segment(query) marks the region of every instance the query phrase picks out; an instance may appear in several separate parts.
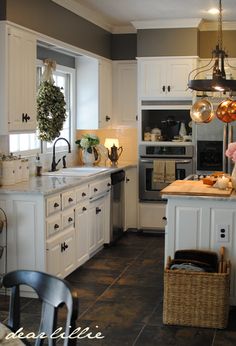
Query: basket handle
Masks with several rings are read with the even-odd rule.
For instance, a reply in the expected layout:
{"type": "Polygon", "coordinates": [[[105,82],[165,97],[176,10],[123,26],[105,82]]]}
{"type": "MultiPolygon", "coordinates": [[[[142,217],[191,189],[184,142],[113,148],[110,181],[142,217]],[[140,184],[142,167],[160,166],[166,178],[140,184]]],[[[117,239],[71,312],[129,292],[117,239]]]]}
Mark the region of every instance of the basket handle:
{"type": "Polygon", "coordinates": [[[171,268],[170,267],[171,261],[171,256],[168,256],[167,259],[167,269],[171,268]]]}

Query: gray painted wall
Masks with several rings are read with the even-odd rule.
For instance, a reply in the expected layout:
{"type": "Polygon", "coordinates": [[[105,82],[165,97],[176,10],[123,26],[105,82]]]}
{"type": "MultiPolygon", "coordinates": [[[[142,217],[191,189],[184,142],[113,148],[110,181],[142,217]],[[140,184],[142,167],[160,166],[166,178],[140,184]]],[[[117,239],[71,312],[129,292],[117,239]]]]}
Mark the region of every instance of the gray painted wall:
{"type": "Polygon", "coordinates": [[[109,58],[111,58],[111,33],[80,17],[68,10],[56,4],[50,0],[6,0],[6,18],[3,18],[44,34],[68,43],[99,55],[109,58]]]}
{"type": "Polygon", "coordinates": [[[152,29],[138,30],[137,37],[137,57],[160,56],[193,56],[198,55],[198,30],[194,28],[182,29],[183,28],[173,29],[152,29]]]}
{"type": "MultiPolygon", "coordinates": [[[[199,53],[201,58],[207,58],[211,57],[211,53],[214,48],[216,47],[217,39],[217,32],[215,31],[202,31],[199,36],[200,40],[199,47],[199,53]]],[[[226,51],[228,53],[229,57],[236,57],[236,47],[235,43],[236,39],[236,31],[223,31],[223,47],[226,51]]]]}
{"type": "Polygon", "coordinates": [[[46,48],[41,46],[37,46],[37,57],[39,60],[43,60],[49,58],[55,60],[57,64],[73,68],[75,68],[75,58],[71,56],[49,49],[46,48]]]}
{"type": "Polygon", "coordinates": [[[136,59],[137,53],[137,34],[113,34],[111,44],[112,60],[132,60],[136,59]]]}

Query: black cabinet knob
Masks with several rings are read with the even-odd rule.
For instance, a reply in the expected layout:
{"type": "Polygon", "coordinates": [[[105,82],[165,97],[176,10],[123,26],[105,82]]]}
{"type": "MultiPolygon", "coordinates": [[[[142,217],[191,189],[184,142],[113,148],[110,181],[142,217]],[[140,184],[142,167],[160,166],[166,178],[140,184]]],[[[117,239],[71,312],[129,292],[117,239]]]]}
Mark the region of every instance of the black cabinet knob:
{"type": "Polygon", "coordinates": [[[55,224],[54,227],[54,229],[58,229],[60,226],[57,224],[55,224]]]}
{"type": "Polygon", "coordinates": [[[96,207],[96,214],[100,213],[101,211],[102,210],[98,207],[96,207]]]}
{"type": "Polygon", "coordinates": [[[73,199],[70,197],[68,200],[69,203],[73,202],[73,199]]]}
{"type": "Polygon", "coordinates": [[[70,216],[68,219],[68,222],[72,222],[73,220],[72,216],[71,218],[70,216]]]}
{"type": "Polygon", "coordinates": [[[86,195],[86,193],[84,192],[82,192],[82,197],[85,197],[86,195]]]}
{"type": "Polygon", "coordinates": [[[86,211],[87,209],[88,208],[84,207],[83,206],[82,211],[86,211]]]}
{"type": "Polygon", "coordinates": [[[163,220],[167,220],[167,217],[164,216],[162,219],[163,220]]]}
{"type": "Polygon", "coordinates": [[[126,182],[129,182],[131,180],[128,178],[126,178],[126,182]]]}
{"type": "Polygon", "coordinates": [[[99,190],[96,188],[94,188],[94,192],[97,192],[99,190]]]}
{"type": "Polygon", "coordinates": [[[56,201],[54,204],[54,208],[60,207],[59,206],[59,205],[56,201]]]}
{"type": "Polygon", "coordinates": [[[107,183],[107,186],[110,187],[111,185],[111,183],[107,183]]]}

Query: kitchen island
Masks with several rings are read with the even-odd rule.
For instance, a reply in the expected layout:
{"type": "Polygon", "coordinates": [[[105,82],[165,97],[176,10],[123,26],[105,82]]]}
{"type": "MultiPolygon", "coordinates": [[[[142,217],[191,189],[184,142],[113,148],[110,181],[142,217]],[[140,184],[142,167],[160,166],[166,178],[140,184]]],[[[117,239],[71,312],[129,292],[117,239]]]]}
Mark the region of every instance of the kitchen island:
{"type": "MultiPolygon", "coordinates": [[[[226,258],[230,259],[232,267],[231,270],[231,284],[230,301],[231,305],[236,305],[236,191],[229,190],[228,196],[221,196],[225,191],[216,189],[215,195],[204,195],[204,191],[209,191],[209,187],[202,184],[202,190],[198,195],[186,191],[181,193],[174,189],[172,194],[170,188],[175,184],[173,183],[166,189],[162,190],[162,197],[167,199],[166,214],[167,221],[165,229],[165,265],[167,262],[167,257],[170,256],[173,258],[175,251],[179,249],[194,249],[211,250],[219,252],[220,247],[224,246],[226,250],[226,258]]],[[[183,182],[183,188],[185,183],[183,182]]]]}

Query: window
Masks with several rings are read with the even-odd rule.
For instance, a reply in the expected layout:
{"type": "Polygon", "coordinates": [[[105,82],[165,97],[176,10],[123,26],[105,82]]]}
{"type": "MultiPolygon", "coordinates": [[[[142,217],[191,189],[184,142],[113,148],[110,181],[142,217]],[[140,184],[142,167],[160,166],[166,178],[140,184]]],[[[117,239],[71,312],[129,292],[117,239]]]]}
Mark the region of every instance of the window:
{"type": "MultiPolygon", "coordinates": [[[[65,138],[71,143],[73,143],[73,131],[75,127],[74,124],[74,102],[75,98],[72,91],[75,90],[75,70],[64,66],[57,65],[57,69],[53,74],[54,81],[57,86],[61,87],[65,97],[67,118],[65,122],[62,130],[60,136],[65,138]]],[[[24,154],[33,154],[37,152],[44,152],[42,153],[50,152],[52,149],[53,143],[41,142],[37,137],[36,133],[32,133],[28,134],[10,134],[9,139],[10,152],[24,154]]],[[[39,87],[42,76],[43,68],[42,62],[39,62],[37,69],[37,84],[39,87]]],[[[57,145],[57,151],[67,149],[64,141],[59,141],[57,145]]]]}

